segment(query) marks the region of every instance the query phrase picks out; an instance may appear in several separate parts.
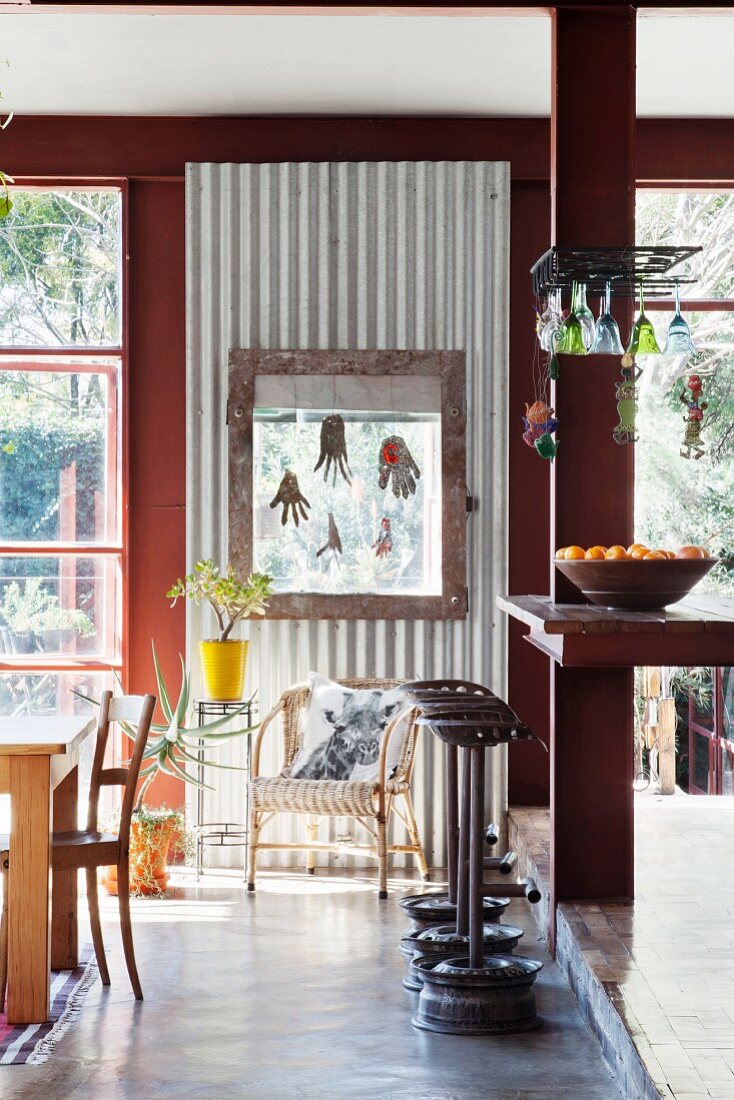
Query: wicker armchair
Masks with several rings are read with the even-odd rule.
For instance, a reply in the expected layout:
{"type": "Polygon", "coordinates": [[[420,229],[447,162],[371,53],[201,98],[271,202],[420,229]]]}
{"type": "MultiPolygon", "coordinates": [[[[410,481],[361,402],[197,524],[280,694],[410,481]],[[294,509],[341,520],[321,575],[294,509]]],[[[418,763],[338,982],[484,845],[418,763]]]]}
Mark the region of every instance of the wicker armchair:
{"type": "MultiPolygon", "coordinates": [[[[276,717],[280,714],[283,740],[282,770],[290,766],[301,746],[302,730],[301,716],[309,700],[309,686],[299,685],[285,691],[261,724],[253,745],[249,791],[249,813],[248,890],[254,891],[258,851],[265,849],[307,851],[307,872],[314,874],[314,852],[319,851],[338,851],[342,846],[334,842],[318,842],[319,817],[328,816],[351,816],[374,838],[371,843],[349,845],[349,850],[370,854],[379,860],[379,899],[387,898],[387,858],[389,852],[410,852],[416,856],[422,878],[428,879],[428,868],[421,842],[410,793],[416,738],[418,730],[413,709],[404,709],[387,725],[380,753],[377,780],[373,782],[296,779],[283,776],[265,777],[260,775],[260,755],[263,738],[276,717]],[[265,825],[278,813],[305,814],[308,839],[302,843],[284,843],[262,842],[259,837],[265,825]],[[385,776],[388,744],[398,727],[403,728],[403,744],[399,762],[392,777],[385,776]],[[387,844],[387,831],[392,813],[402,822],[410,838],[409,844],[387,844]],[[403,799],[399,807],[396,799],[403,799]]],[[[401,685],[399,680],[352,679],[340,681],[343,686],[356,689],[387,689],[401,685]]]]}

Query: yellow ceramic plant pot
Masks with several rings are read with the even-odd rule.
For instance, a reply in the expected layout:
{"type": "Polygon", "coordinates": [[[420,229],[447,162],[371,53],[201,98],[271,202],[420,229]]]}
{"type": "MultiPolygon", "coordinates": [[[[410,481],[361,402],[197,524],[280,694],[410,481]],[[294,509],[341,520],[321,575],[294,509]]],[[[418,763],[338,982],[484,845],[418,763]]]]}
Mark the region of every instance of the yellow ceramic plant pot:
{"type": "Polygon", "coordinates": [[[237,701],[243,697],[248,641],[229,640],[224,642],[216,641],[199,641],[205,688],[207,698],[213,701],[237,701]]]}

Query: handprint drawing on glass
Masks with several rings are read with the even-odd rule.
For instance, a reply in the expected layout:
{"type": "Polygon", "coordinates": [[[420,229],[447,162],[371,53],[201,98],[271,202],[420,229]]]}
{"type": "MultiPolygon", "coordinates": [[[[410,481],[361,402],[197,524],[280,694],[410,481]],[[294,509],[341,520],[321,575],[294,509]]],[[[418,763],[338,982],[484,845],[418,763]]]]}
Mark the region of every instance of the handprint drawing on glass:
{"type": "Polygon", "coordinates": [[[462,429],[448,446],[442,425],[449,366],[456,377],[451,392],[452,415],[464,419],[464,353],[416,352],[234,352],[230,354],[230,560],[273,576],[276,594],[270,603],[277,617],[402,617],[459,617],[465,609],[464,551],[466,479],[462,429]],[[390,553],[376,534],[380,529],[389,531],[390,553]],[[446,523],[452,538],[450,556],[446,552],[446,523]]]}

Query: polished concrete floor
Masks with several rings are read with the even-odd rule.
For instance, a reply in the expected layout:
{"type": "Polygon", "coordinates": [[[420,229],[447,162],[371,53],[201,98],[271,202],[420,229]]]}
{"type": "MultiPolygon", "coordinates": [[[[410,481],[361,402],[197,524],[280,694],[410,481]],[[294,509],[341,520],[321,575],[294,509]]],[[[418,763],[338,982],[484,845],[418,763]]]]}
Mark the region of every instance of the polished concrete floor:
{"type": "Polygon", "coordinates": [[[408,884],[393,884],[389,902],[378,904],[373,883],[364,878],[263,874],[256,895],[247,895],[236,878],[205,877],[201,885],[184,884],[167,900],[135,902],[134,919],[138,958],[146,1000],[136,1005],[127,982],[112,902],[104,902],[112,986],[104,991],[98,982],[89,992],[80,1017],[44,1067],[0,1067],[1,1100],[92,1100],[189,1098],[193,1100],[376,1100],[619,1100],[619,1092],[561,974],[539,944],[526,903],[514,900],[505,919],[527,928],[521,952],[543,958],[546,965],[536,985],[538,1006],[546,1024],[539,1032],[502,1038],[460,1038],[422,1033],[410,1026],[412,999],[402,988],[403,962],[397,945],[406,923],[396,899],[408,884]]]}

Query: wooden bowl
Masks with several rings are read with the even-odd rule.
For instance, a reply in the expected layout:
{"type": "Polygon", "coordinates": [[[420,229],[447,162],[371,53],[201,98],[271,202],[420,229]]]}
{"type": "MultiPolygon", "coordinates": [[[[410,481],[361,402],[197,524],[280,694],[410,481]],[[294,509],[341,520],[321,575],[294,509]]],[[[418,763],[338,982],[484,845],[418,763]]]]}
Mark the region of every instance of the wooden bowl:
{"type": "Polygon", "coordinates": [[[555,565],[583,594],[590,603],[614,610],[659,610],[682,599],[719,561],[714,558],[699,559],[643,560],[556,560],[555,565]]]}

